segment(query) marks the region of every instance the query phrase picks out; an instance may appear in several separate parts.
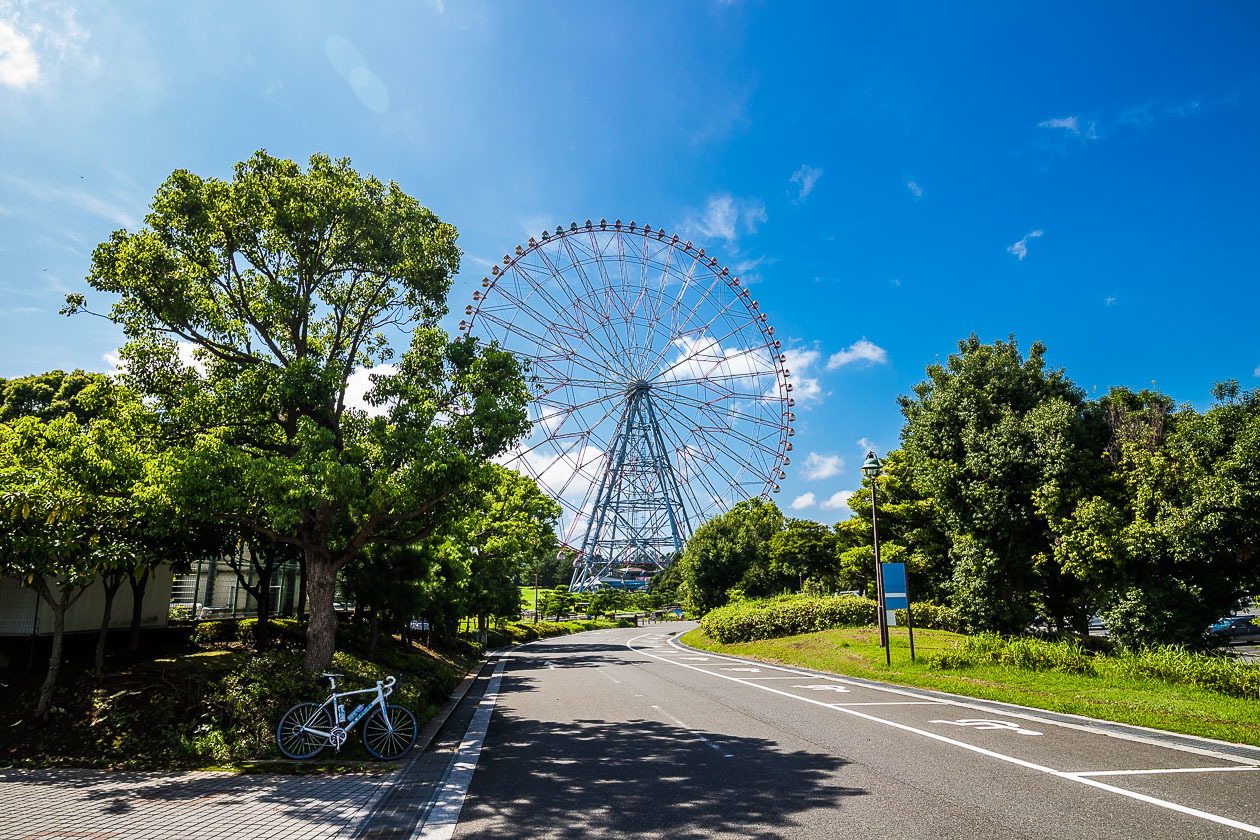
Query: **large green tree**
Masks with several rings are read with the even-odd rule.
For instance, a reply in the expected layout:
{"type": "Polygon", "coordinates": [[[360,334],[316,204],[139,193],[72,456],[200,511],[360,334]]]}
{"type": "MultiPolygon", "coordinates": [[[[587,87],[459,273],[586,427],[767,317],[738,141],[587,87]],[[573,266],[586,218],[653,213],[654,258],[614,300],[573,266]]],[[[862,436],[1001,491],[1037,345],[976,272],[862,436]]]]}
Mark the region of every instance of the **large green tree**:
{"type": "Polygon", "coordinates": [[[101,376],[83,389],[84,421],[72,410],[50,419],[27,415],[0,424],[0,576],[14,576],[48,605],[53,619],[53,636],[48,671],[37,702],[36,717],[48,716],[61,666],[66,613],[71,604],[96,580],[107,584],[107,598],[96,656],[98,676],[103,666],[103,638],[108,626],[112,596],[135,563],[135,535],[140,517],[133,493],[143,478],[152,440],[148,414],[139,402],[101,376]]]}
{"type": "MultiPolygon", "coordinates": [[[[512,445],[526,430],[528,394],[518,363],[507,353],[466,340],[450,340],[437,326],[459,258],[455,230],[393,184],[361,176],[345,161],[314,155],[306,167],[259,152],[237,166],[229,182],[176,170],[158,190],[142,231],[119,230],[95,250],[88,280],[95,289],[119,296],[108,316],[124,328],[126,377],[153,399],[182,445],[168,456],[182,480],[181,503],[296,548],[305,556],[309,612],[306,665],[315,671],[329,665],[335,645],[334,590],[337,574],[370,544],[407,545],[424,539],[456,519],[475,498],[490,459],[512,445]],[[358,369],[373,370],[369,412],[352,404],[351,377],[358,369]],[[194,364],[183,363],[177,342],[193,347],[194,364]],[[407,332],[405,349],[397,355],[393,340],[407,332]]],[[[86,308],[82,296],[69,297],[68,313],[86,308]]]]}
{"type": "Polygon", "coordinates": [[[738,503],[724,513],[701,524],[688,541],[681,563],[682,583],[680,593],[689,609],[702,613],[726,604],[731,589],[737,588],[745,595],[755,596],[772,594],[795,583],[795,576],[773,569],[770,553],[770,540],[785,527],[783,514],[775,504],[761,499],[754,499],[738,503]]]}
{"type": "Polygon", "coordinates": [[[1090,495],[1105,472],[1099,457],[1107,439],[1104,419],[1062,370],[1046,367],[1044,345],[1034,342],[1025,358],[1013,338],[984,345],[972,334],[944,364],[931,364],[912,395],[898,398],[905,421],[901,436],[908,467],[922,493],[931,497],[946,526],[954,561],[952,586],[954,605],[973,627],[1008,632],[1023,630],[1038,609],[1060,616],[1083,613],[1084,592],[1074,578],[1063,574],[1053,555],[1049,523],[1090,495]]]}
{"type": "Polygon", "coordinates": [[[1215,388],[1216,404],[1203,414],[1188,406],[1176,408],[1169,396],[1150,390],[1134,392],[1118,387],[1101,400],[1112,434],[1105,453],[1113,471],[1107,484],[1054,523],[1057,536],[1055,554],[1062,567],[1088,585],[1103,614],[1111,636],[1130,646],[1157,644],[1202,644],[1206,625],[1229,610],[1239,596],[1260,584],[1260,391],[1241,392],[1236,382],[1225,382],[1215,388]]]}
{"type": "Polygon", "coordinates": [[[840,578],[838,563],[839,536],[829,527],[814,521],[794,518],[787,521],[784,529],[773,534],[769,542],[769,554],[773,570],[790,578],[796,578],[802,589],[807,581],[816,588],[826,591],[838,590],[840,578]]]}

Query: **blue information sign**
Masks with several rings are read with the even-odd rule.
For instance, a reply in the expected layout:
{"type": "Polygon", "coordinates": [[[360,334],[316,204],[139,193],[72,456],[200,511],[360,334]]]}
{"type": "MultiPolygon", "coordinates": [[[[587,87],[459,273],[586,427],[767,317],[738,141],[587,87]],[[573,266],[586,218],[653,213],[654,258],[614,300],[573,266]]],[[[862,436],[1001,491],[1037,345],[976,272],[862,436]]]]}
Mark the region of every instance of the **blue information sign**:
{"type": "Polygon", "coordinates": [[[886,608],[890,610],[895,609],[907,609],[909,605],[905,568],[904,563],[883,563],[882,568],[886,608]]]}

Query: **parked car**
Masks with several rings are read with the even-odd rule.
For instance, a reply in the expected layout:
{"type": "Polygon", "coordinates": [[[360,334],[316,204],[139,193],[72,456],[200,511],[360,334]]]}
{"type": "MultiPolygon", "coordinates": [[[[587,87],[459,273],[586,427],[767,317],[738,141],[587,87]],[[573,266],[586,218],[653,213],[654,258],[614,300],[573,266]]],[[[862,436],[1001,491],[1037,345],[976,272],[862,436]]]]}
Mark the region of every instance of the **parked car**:
{"type": "Polygon", "coordinates": [[[1225,617],[1209,628],[1209,634],[1215,639],[1225,644],[1241,643],[1255,643],[1260,642],[1260,627],[1252,617],[1245,616],[1239,617],[1225,617]]]}

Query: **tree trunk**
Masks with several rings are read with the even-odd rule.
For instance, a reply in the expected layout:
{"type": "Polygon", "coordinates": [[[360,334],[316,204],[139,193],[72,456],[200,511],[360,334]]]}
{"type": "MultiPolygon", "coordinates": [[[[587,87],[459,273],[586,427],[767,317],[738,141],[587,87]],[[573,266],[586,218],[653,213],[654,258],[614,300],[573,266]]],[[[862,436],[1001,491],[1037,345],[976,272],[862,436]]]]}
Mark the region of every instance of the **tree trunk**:
{"type": "Polygon", "coordinates": [[[299,572],[298,595],[295,618],[299,621],[303,620],[306,614],[307,594],[307,563],[305,556],[299,557],[299,572]]]}
{"type": "Polygon", "coordinates": [[[317,555],[313,552],[306,557],[306,585],[309,592],[309,604],[310,616],[307,628],[304,667],[309,671],[316,672],[324,670],[330,666],[335,648],[335,638],[337,619],[334,607],[336,572],[334,562],[326,556],[317,555]]]}
{"type": "Polygon", "coordinates": [[[367,659],[372,660],[374,658],[379,637],[380,615],[378,610],[373,607],[369,619],[370,633],[367,659]]]}
{"type": "Polygon", "coordinates": [[[117,592],[124,578],[121,572],[106,573],[102,578],[105,599],[102,619],[95,652],[94,667],[94,677],[99,682],[105,678],[105,651],[107,642],[109,626],[112,614],[112,605],[117,592]]]}
{"type": "Polygon", "coordinates": [[[269,624],[271,612],[270,598],[271,594],[270,580],[274,568],[268,563],[265,576],[260,575],[258,587],[254,594],[257,606],[257,620],[255,626],[255,646],[257,651],[262,652],[268,648],[270,640],[270,628],[269,624]]]}
{"type": "Polygon", "coordinates": [[[46,719],[51,709],[53,696],[60,671],[65,627],[65,614],[70,601],[69,592],[62,592],[57,600],[45,599],[52,607],[54,618],[54,630],[48,671],[42,687],[36,710],[36,718],[42,720],[46,719]]]}
{"type": "Polygon", "coordinates": [[[133,569],[129,576],[129,581],[133,597],[132,615],[128,643],[128,650],[134,652],[138,650],[139,646],[142,618],[143,602],[148,582],[152,574],[152,569],[147,566],[138,579],[133,569]]]}

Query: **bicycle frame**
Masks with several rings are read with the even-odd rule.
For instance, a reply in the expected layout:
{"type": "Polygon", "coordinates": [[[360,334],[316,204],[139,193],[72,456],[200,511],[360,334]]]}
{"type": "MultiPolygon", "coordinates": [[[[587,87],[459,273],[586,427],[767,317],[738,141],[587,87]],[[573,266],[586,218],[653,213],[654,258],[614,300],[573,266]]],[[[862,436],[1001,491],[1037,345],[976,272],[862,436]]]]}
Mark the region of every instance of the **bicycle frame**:
{"type": "Polygon", "coordinates": [[[331,712],[335,725],[329,732],[303,725],[302,730],[322,737],[333,744],[338,752],[347,738],[348,734],[360,720],[364,719],[373,709],[380,707],[388,731],[393,732],[392,723],[385,711],[385,698],[391,694],[397,678],[389,675],[383,682],[378,680],[375,687],[345,692],[337,692],[335,678],[329,676],[330,686],[330,695],[319,707],[320,711],[332,704],[331,712]],[[375,698],[351,715],[346,716],[344,698],[364,694],[376,694],[375,698]]]}

